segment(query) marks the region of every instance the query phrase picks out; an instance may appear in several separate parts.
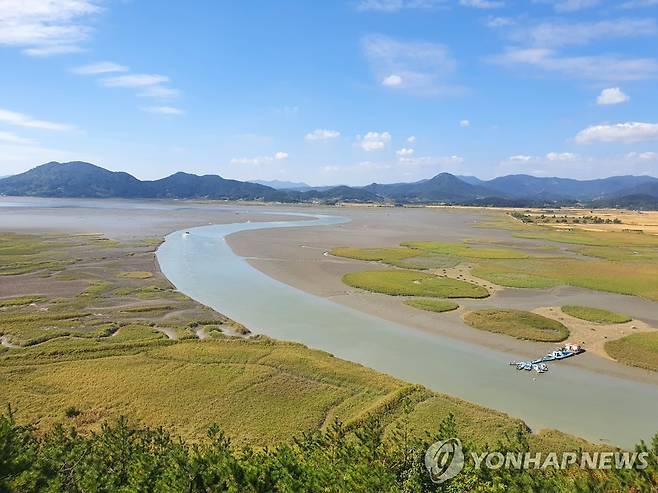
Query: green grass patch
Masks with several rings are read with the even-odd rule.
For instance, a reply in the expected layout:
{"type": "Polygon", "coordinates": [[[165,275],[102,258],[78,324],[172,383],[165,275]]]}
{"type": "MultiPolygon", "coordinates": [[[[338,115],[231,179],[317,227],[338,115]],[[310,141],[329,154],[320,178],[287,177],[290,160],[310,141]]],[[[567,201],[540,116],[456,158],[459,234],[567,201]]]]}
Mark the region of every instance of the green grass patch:
{"type": "Polygon", "coordinates": [[[414,268],[423,269],[427,268],[421,262],[415,263],[412,259],[425,256],[422,252],[414,251],[407,248],[401,247],[371,248],[337,247],[330,251],[331,255],[365,261],[376,261],[404,268],[414,268]]]}
{"type": "Polygon", "coordinates": [[[119,274],[119,278],[120,277],[128,279],[133,279],[142,280],[149,279],[153,277],[153,273],[145,271],[132,271],[128,272],[123,272],[119,274]]]}
{"type": "Polygon", "coordinates": [[[10,307],[23,306],[45,301],[45,297],[41,296],[22,296],[13,298],[5,299],[0,299],[0,307],[10,307]]]}
{"type": "Polygon", "coordinates": [[[483,298],[489,295],[488,291],[482,287],[466,282],[415,271],[393,270],[385,270],[381,271],[361,271],[347,274],[343,277],[343,281],[350,286],[371,291],[390,295],[450,298],[483,298]]]}
{"type": "Polygon", "coordinates": [[[472,312],[467,314],[464,319],[468,324],[478,329],[509,335],[519,339],[523,339],[546,342],[558,342],[567,339],[570,331],[564,325],[557,321],[530,312],[502,309],[487,309],[472,312]]]}
{"type": "Polygon", "coordinates": [[[631,232],[602,232],[578,230],[557,230],[550,228],[544,228],[538,231],[519,233],[513,236],[520,238],[546,240],[561,243],[592,246],[607,247],[658,247],[658,236],[631,232]]]}
{"type": "Polygon", "coordinates": [[[420,299],[416,300],[412,299],[413,300],[407,300],[403,303],[405,304],[422,310],[434,312],[446,312],[455,310],[460,307],[458,304],[450,301],[429,299],[420,299]]]}
{"type": "Polygon", "coordinates": [[[617,340],[605,342],[605,349],[610,356],[618,361],[630,366],[634,366],[651,370],[658,371],[658,332],[652,332],[648,333],[643,333],[633,334],[617,340]]]}
{"type": "Polygon", "coordinates": [[[562,285],[568,285],[596,290],[632,295],[658,300],[658,264],[639,262],[614,262],[593,259],[587,260],[564,257],[560,258],[536,258],[521,260],[484,260],[472,269],[473,275],[503,286],[541,288],[562,285]]]}
{"type": "Polygon", "coordinates": [[[148,313],[155,312],[170,311],[174,309],[174,307],[170,305],[149,305],[147,306],[139,306],[127,308],[121,310],[122,313],[148,313]]]}
{"type": "Polygon", "coordinates": [[[633,319],[627,315],[602,309],[582,306],[570,305],[564,305],[561,309],[565,314],[587,321],[598,323],[617,324],[629,322],[633,319]]]}
{"type": "Polygon", "coordinates": [[[497,248],[475,248],[464,243],[425,242],[407,242],[400,245],[417,250],[434,254],[443,255],[454,256],[471,259],[524,259],[530,256],[526,253],[518,250],[497,248]]]}

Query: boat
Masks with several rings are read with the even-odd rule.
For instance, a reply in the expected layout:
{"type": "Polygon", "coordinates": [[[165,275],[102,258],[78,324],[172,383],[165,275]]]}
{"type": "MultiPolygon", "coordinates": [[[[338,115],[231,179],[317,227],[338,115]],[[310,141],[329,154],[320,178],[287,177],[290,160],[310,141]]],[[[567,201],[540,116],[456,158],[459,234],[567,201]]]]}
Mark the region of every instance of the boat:
{"type": "Polygon", "coordinates": [[[581,353],[585,351],[581,346],[576,344],[566,343],[566,344],[548,354],[541,358],[530,361],[510,361],[509,365],[515,366],[519,370],[524,370],[529,371],[533,370],[539,373],[547,372],[549,368],[546,364],[546,362],[565,359],[581,353]]]}

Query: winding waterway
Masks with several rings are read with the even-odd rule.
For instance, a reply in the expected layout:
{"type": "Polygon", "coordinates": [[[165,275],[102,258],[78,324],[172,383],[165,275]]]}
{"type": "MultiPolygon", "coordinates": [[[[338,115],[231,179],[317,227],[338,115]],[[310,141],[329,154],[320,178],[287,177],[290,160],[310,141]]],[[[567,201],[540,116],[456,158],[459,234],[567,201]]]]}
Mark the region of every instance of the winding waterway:
{"type": "Polygon", "coordinates": [[[156,254],[162,271],[180,291],[249,327],[252,331],[283,340],[296,341],[434,390],[463,398],[523,419],[533,428],[554,428],[595,441],[606,441],[623,446],[631,446],[642,439],[649,439],[658,429],[658,386],[595,373],[588,370],[557,364],[552,365],[549,374],[534,378],[526,372],[515,372],[506,364],[519,356],[398,325],[360,312],[307,293],[280,282],[260,272],[231,250],[225,240],[227,236],[241,231],[276,228],[318,227],[347,221],[337,216],[313,215],[315,219],[216,225],[193,228],[188,235],[179,232],[169,235],[156,254]]]}

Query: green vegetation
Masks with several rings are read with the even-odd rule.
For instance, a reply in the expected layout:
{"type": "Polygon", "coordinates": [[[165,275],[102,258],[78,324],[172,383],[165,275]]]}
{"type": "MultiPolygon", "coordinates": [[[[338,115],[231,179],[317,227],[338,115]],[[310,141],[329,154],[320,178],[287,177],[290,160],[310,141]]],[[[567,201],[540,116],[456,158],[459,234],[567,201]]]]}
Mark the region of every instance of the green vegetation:
{"type": "Polygon", "coordinates": [[[330,254],[336,256],[366,261],[379,261],[391,265],[406,268],[419,268],[416,264],[403,261],[416,257],[420,257],[424,254],[406,248],[397,247],[381,248],[364,248],[342,247],[338,247],[331,250],[330,254]]]}
{"type": "Polygon", "coordinates": [[[569,330],[564,325],[557,321],[529,312],[515,310],[487,309],[468,313],[464,318],[468,324],[478,329],[509,335],[516,338],[547,342],[557,342],[565,340],[569,335],[569,330]]]}
{"type": "Polygon", "coordinates": [[[40,296],[22,296],[13,298],[5,299],[0,299],[0,307],[12,307],[17,306],[28,305],[39,302],[44,301],[44,297],[40,296]]]}
{"type": "Polygon", "coordinates": [[[119,274],[119,278],[120,277],[128,279],[137,279],[141,280],[145,279],[149,279],[154,276],[151,272],[143,271],[132,271],[130,272],[123,272],[119,274]]]}
{"type": "Polygon", "coordinates": [[[529,258],[528,254],[518,250],[499,248],[475,248],[465,243],[415,242],[402,243],[400,247],[370,248],[338,247],[331,250],[331,255],[367,261],[375,261],[402,268],[415,269],[421,270],[435,268],[445,268],[452,267],[467,259],[520,259],[529,258]]]}
{"type": "Polygon", "coordinates": [[[450,301],[431,299],[420,299],[416,300],[412,299],[413,300],[407,300],[404,302],[405,304],[422,310],[436,312],[444,312],[451,311],[455,310],[459,308],[458,304],[450,301]]]}
{"type": "MultiPolygon", "coordinates": [[[[125,414],[148,426],[164,426],[191,441],[202,440],[212,422],[221,425],[235,442],[260,448],[289,442],[297,434],[328,429],[336,419],[352,430],[374,417],[381,422],[386,438],[407,415],[417,437],[434,428],[451,412],[470,442],[491,445],[522,426],[524,436],[538,450],[552,445],[569,446],[581,443],[567,435],[532,434],[521,422],[505,415],[395,379],[298,344],[273,341],[264,337],[248,337],[249,330],[179,294],[157,271],[148,280],[120,277],[121,272],[147,272],[153,264],[153,248],[132,243],[104,246],[93,235],[57,240],[57,249],[68,262],[61,273],[45,271],[23,274],[44,296],[19,298],[0,309],[0,333],[22,348],[0,347],[0,406],[13,404],[17,423],[38,423],[40,435],[62,424],[75,426],[80,433],[98,432],[105,421],[125,414]],[[171,395],[177,395],[177,405],[171,406],[171,395]],[[209,339],[199,341],[197,331],[209,339]],[[483,421],[492,424],[483,429],[483,421]]],[[[473,290],[473,285],[419,273],[435,281],[426,284],[435,290],[473,290]]],[[[419,272],[399,271],[415,277],[419,272]]]]}
{"type": "Polygon", "coordinates": [[[571,316],[584,320],[598,323],[617,324],[629,322],[633,319],[626,315],[606,310],[589,307],[571,305],[567,305],[560,308],[563,312],[571,316]]]}
{"type": "MultiPolygon", "coordinates": [[[[0,441],[3,445],[1,460],[0,491],[24,493],[42,491],[72,492],[167,491],[198,493],[213,491],[256,493],[294,492],[387,493],[425,493],[440,491],[459,492],[463,491],[524,493],[541,492],[655,491],[658,486],[658,436],[650,447],[643,443],[637,446],[637,452],[646,454],[648,466],[644,469],[581,470],[577,464],[562,470],[555,468],[506,469],[476,468],[470,457],[488,449],[465,442],[464,455],[467,459],[464,468],[457,476],[440,486],[432,483],[424,464],[425,453],[431,443],[464,434],[453,416],[447,416],[431,434],[421,437],[412,436],[405,421],[400,422],[392,433],[386,434],[384,425],[377,419],[369,419],[355,428],[336,423],[326,430],[299,436],[296,440],[273,447],[238,447],[216,426],[211,427],[200,442],[191,444],[160,428],[144,428],[123,418],[104,425],[97,434],[81,434],[74,428],[59,427],[41,437],[30,427],[17,426],[11,414],[0,417],[0,441]]],[[[504,457],[532,452],[520,429],[495,446],[504,457]]],[[[69,420],[78,421],[79,417],[73,409],[69,420]]]]}
{"type": "Polygon", "coordinates": [[[451,298],[483,298],[489,295],[488,291],[482,287],[466,282],[416,271],[398,270],[385,270],[381,271],[362,271],[346,274],[342,281],[351,286],[375,292],[391,295],[451,298]]]}
{"type": "Polygon", "coordinates": [[[605,343],[605,349],[610,356],[618,361],[631,366],[635,366],[655,371],[658,371],[658,332],[633,334],[617,340],[609,341],[605,343]]]}
{"type": "Polygon", "coordinates": [[[443,255],[454,256],[469,259],[521,259],[528,258],[529,255],[521,251],[517,250],[497,248],[475,248],[464,243],[423,242],[405,242],[402,246],[438,255],[443,255]]]}
{"type": "Polygon", "coordinates": [[[632,295],[658,300],[658,263],[616,262],[592,259],[585,260],[569,257],[537,258],[522,260],[503,260],[499,261],[489,260],[480,263],[471,270],[473,275],[504,286],[517,287],[549,287],[561,285],[568,285],[596,290],[632,295]]]}
{"type": "Polygon", "coordinates": [[[546,240],[561,243],[592,246],[625,247],[658,247],[658,236],[650,235],[639,232],[607,232],[576,230],[558,230],[551,228],[542,228],[534,231],[515,234],[514,236],[520,238],[546,240]]]}

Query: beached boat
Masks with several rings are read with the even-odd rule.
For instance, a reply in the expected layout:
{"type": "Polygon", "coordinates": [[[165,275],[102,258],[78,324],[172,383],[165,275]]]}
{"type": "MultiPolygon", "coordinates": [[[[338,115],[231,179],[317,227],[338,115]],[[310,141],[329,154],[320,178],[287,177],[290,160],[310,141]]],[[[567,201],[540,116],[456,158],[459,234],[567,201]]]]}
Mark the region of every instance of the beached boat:
{"type": "Polygon", "coordinates": [[[538,373],[543,373],[549,370],[545,362],[561,360],[568,358],[581,353],[585,351],[582,347],[576,344],[567,343],[563,346],[541,358],[530,361],[510,361],[510,365],[516,366],[517,370],[524,370],[529,371],[534,370],[538,373]]]}

